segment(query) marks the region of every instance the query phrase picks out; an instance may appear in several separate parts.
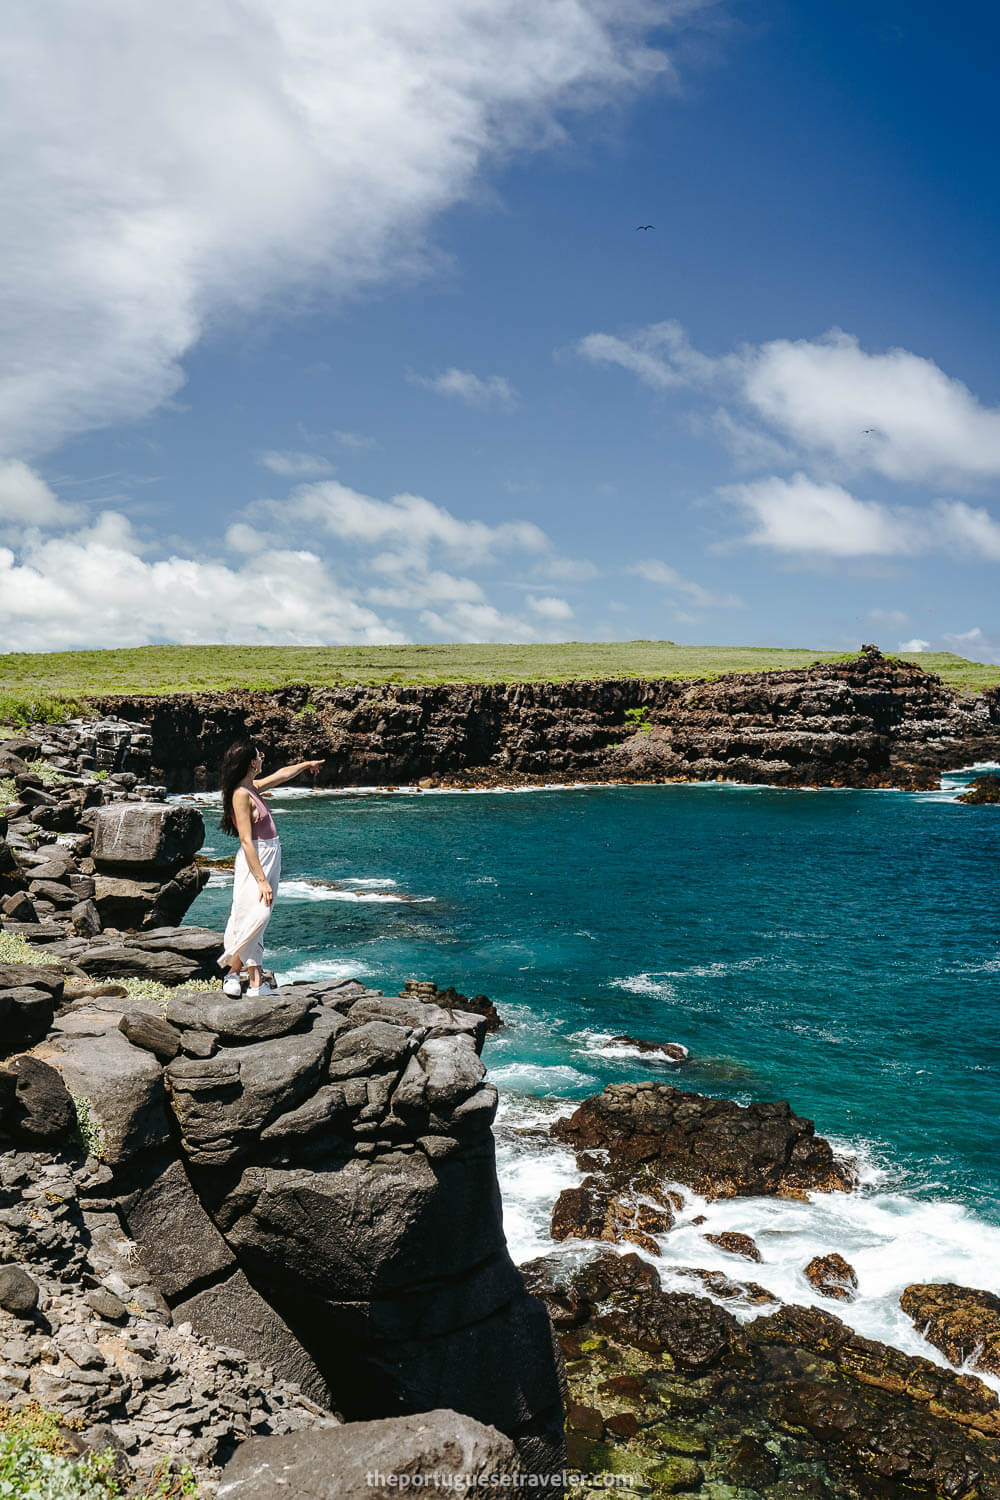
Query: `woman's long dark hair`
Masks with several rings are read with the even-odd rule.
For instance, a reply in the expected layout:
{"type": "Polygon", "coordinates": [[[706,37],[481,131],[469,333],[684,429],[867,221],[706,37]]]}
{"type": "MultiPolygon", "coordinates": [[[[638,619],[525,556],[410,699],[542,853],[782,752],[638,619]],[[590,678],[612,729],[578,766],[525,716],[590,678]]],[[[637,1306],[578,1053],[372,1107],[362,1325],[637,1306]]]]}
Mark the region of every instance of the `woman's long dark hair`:
{"type": "Polygon", "coordinates": [[[239,837],[239,833],[233,817],[233,795],[236,788],[246,777],[257,753],[256,747],[251,742],[240,742],[229,747],[224,756],[221,771],[221,788],[223,796],[222,813],[219,828],[229,835],[239,837]]]}

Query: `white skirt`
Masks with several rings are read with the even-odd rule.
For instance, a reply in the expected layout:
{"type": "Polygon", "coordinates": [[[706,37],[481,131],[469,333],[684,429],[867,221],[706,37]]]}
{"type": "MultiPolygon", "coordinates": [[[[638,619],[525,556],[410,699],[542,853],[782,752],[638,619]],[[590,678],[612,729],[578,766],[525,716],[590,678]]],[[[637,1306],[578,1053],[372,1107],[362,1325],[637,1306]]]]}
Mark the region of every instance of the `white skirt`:
{"type": "MultiPolygon", "coordinates": [[[[232,910],[224,933],[224,953],[218,962],[220,967],[228,969],[237,954],[245,966],[261,967],[263,955],[262,938],[273,911],[273,896],[270,904],[262,900],[256,878],[250,870],[244,851],[241,846],[235,860],[232,910]]],[[[275,896],[278,888],[281,866],[280,842],[278,838],[253,841],[261,866],[275,896]]]]}

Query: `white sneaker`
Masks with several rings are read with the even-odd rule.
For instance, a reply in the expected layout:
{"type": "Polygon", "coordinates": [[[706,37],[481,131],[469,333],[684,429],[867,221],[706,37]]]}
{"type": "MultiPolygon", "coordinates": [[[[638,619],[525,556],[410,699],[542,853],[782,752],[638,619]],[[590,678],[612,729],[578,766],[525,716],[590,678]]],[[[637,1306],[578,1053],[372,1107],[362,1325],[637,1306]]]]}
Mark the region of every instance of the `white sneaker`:
{"type": "Polygon", "coordinates": [[[255,997],[266,996],[274,994],[275,992],[270,985],[264,982],[257,988],[250,988],[246,991],[247,997],[255,997]]]}
{"type": "Polygon", "coordinates": [[[223,994],[232,998],[240,998],[242,993],[242,987],[239,975],[231,972],[224,979],[222,985],[223,994]]]}

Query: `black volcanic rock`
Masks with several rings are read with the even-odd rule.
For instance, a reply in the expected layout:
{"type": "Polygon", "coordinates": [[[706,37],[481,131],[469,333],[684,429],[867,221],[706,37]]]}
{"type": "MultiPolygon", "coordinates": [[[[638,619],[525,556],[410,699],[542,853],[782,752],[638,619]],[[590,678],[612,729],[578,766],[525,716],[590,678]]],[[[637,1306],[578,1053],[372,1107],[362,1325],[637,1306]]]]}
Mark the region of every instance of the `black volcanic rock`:
{"type": "Polygon", "coordinates": [[[1000,690],[965,697],[923,670],[868,648],[856,657],[796,670],[726,675],[713,681],[629,679],[572,682],[287,687],[269,692],[238,691],[155,696],[108,696],[97,700],[102,708],[146,722],[152,738],[152,756],[173,791],[217,787],[222,755],[234,740],[254,736],[274,764],[323,757],[320,785],[412,784],[429,777],[461,784],[513,784],[552,780],[739,780],[784,785],[937,786],[941,769],[1000,757],[1000,690]],[[646,708],[649,722],[639,730],[627,716],[635,708],[646,708]],[[305,702],[315,704],[316,713],[301,714],[305,702]]]}
{"type": "Polygon", "coordinates": [[[666,1083],[617,1084],[584,1101],[570,1117],[555,1121],[551,1134],[576,1152],[585,1170],[590,1165],[589,1152],[607,1152],[601,1169],[613,1183],[635,1185],[654,1176],[682,1183],[711,1199],[767,1194],[801,1199],[811,1191],[849,1190],[853,1181],[852,1170],[834,1155],[828,1141],[815,1135],[812,1122],[795,1116],[787,1103],[757,1103],[744,1107],[731,1101],[680,1090],[666,1083]]]}
{"type": "Polygon", "coordinates": [[[1000,776],[994,772],[972,780],[967,791],[959,796],[957,800],[962,803],[970,805],[995,804],[1000,803],[1000,776]]]}
{"type": "Polygon", "coordinates": [[[702,1297],[662,1291],[656,1271],[636,1256],[603,1252],[576,1270],[556,1253],[523,1267],[528,1286],[550,1308],[567,1363],[568,1412],[587,1417],[570,1423],[567,1435],[570,1465],[585,1472],[630,1472],[654,1491],[737,1492],[807,1500],[898,1500],[917,1495],[984,1500],[1000,1497],[1000,1402],[984,1383],[861,1337],[828,1312],[791,1306],[741,1325],[722,1308],[702,1297]]]}

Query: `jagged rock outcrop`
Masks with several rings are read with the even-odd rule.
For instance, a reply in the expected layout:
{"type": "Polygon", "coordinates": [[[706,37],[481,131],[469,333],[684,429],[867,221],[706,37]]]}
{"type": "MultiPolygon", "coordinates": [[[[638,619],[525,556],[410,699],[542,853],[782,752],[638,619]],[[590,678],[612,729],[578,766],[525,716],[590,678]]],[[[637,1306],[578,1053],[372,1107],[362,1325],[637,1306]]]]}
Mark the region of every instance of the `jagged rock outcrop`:
{"type": "Polygon", "coordinates": [[[852,1299],[858,1286],[858,1279],[853,1267],[836,1251],[826,1255],[814,1257],[805,1267],[803,1273],[808,1281],[823,1295],[835,1300],[848,1301],[852,1299]]]}
{"type": "Polygon", "coordinates": [[[142,1479],[141,1492],[168,1493],[155,1487],[152,1478],[165,1459],[192,1466],[207,1495],[218,1467],[249,1437],[323,1431],[339,1424],[339,1418],[307,1397],[280,1366],[267,1367],[234,1346],[239,1329],[235,1324],[214,1342],[172,1314],[116,1214],[100,1201],[108,1175],[69,1132],[45,1150],[11,1141],[0,1126],[0,1407],[15,1410],[36,1404],[64,1419],[66,1444],[80,1453],[114,1451],[116,1472],[127,1494],[133,1479],[142,1479]]]}
{"type": "Polygon", "coordinates": [[[165,1010],[112,1000],[80,1001],[57,1019],[34,1055],[56,1068],[104,1135],[99,1207],[116,1216],[175,1320],[219,1341],[239,1329],[243,1349],[319,1397],[328,1389],[339,1412],[356,1421],[448,1406],[502,1430],[516,1443],[524,1468],[558,1470],[563,1465],[560,1369],[544,1307],[527,1295],[504,1241],[491,1126],[497,1100],[478,1055],[489,1019],[408,996],[390,997],[346,983],[285,986],[277,996],[233,1001],[213,992],[175,992],[165,1010]]]}
{"type": "Polygon", "coordinates": [[[952,1283],[908,1285],[900,1297],[900,1305],[926,1339],[955,1364],[969,1363],[972,1367],[1000,1376],[1000,1297],[987,1291],[965,1287],[952,1283]]]}
{"type": "Polygon", "coordinates": [[[1000,1494],[1000,1406],[996,1393],[981,1382],[859,1336],[838,1319],[817,1309],[787,1306],[742,1326],[723,1308],[699,1296],[662,1290],[655,1269],[636,1256],[604,1252],[576,1270],[557,1254],[523,1267],[528,1285],[550,1308],[565,1357],[568,1383],[567,1438],[569,1464],[577,1470],[630,1472],[655,1493],[766,1494],[778,1500],[824,1500],[830,1496],[883,1500],[888,1496],[936,1495],[955,1500],[995,1500],[1000,1494]]]}
{"type": "Polygon", "coordinates": [[[848,1191],[853,1183],[852,1165],[835,1156],[829,1142],[815,1134],[813,1123],[794,1114],[787,1103],[755,1103],[744,1107],[732,1101],[680,1090],[666,1083],[644,1082],[612,1085],[581,1103],[571,1116],[559,1119],[552,1125],[552,1136],[575,1151],[581,1171],[597,1171],[616,1187],[637,1191],[663,1179],[683,1184],[712,1199],[762,1195],[802,1198],[812,1191],[848,1191]]]}
{"type": "Polygon", "coordinates": [[[957,800],[961,803],[971,805],[991,805],[1000,804],[1000,775],[992,773],[977,778],[971,782],[968,790],[959,796],[957,800]]]}
{"type": "Polygon", "coordinates": [[[713,681],[627,679],[569,683],[451,684],[436,686],[292,686],[268,692],[109,696],[96,700],[103,711],[141,720],[150,737],[157,774],[175,791],[215,787],[224,750],[236,739],[252,736],[276,763],[323,756],[320,785],[341,785],[466,779],[479,783],[553,779],[704,780],[719,778],[786,785],[933,786],[942,768],[1000,757],[1000,691],[965,697],[915,665],[892,660],[870,647],[854,658],[790,671],[730,674],[713,681]],[[646,722],[637,725],[627,714],[644,709],[646,722]]]}

